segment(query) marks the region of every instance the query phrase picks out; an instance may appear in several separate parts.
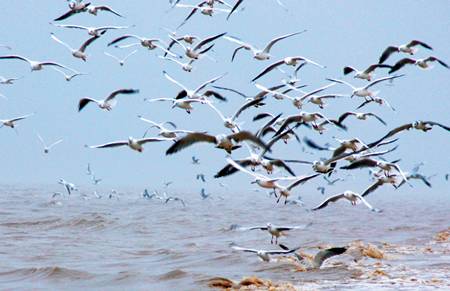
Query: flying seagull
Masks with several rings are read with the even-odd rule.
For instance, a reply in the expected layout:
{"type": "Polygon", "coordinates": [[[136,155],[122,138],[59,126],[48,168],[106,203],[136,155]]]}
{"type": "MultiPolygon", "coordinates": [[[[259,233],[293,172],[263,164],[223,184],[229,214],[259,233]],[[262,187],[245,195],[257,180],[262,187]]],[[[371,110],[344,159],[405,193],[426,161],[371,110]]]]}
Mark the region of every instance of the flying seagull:
{"type": "Polygon", "coordinates": [[[115,97],[120,94],[134,94],[139,93],[139,89],[120,89],[111,93],[108,97],[103,100],[98,100],[91,98],[87,97],[80,99],[78,109],[79,113],[88,103],[92,102],[96,103],[101,109],[109,111],[115,106],[116,102],[115,97]]]}
{"type": "Polygon", "coordinates": [[[356,205],[360,203],[361,202],[372,211],[377,212],[381,212],[381,210],[375,208],[370,205],[360,194],[350,191],[343,191],[345,192],[341,193],[335,195],[328,198],[317,206],[312,209],[314,211],[324,208],[331,202],[335,202],[341,199],[346,199],[351,202],[352,205],[356,205]]]}

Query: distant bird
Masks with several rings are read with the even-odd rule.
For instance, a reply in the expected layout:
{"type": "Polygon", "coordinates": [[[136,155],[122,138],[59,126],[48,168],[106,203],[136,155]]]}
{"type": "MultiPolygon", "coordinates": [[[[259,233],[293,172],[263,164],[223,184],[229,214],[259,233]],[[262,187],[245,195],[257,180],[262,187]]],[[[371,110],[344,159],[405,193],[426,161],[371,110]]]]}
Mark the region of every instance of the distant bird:
{"type": "Polygon", "coordinates": [[[60,139],[56,141],[48,146],[46,144],[43,139],[39,134],[39,133],[36,134],[37,136],[44,148],[44,153],[47,154],[49,153],[50,149],[63,141],[63,139],[60,139]]]}
{"type": "Polygon", "coordinates": [[[133,150],[140,152],[143,152],[143,144],[150,142],[158,142],[170,140],[171,139],[159,138],[152,138],[134,139],[133,137],[129,137],[128,140],[124,140],[116,141],[104,144],[91,146],[87,146],[90,148],[107,148],[123,146],[127,146],[133,150]]]}
{"type": "MultiPolygon", "coordinates": [[[[429,181],[431,177],[435,176],[434,175],[428,177],[422,174],[412,172],[414,173],[405,173],[406,179],[409,180],[413,179],[420,180],[424,183],[427,187],[432,188],[432,185],[430,181],[429,181]]],[[[402,180],[397,187],[398,188],[406,183],[406,181],[402,180]]]]}
{"type": "Polygon", "coordinates": [[[343,71],[345,76],[346,75],[355,72],[354,78],[357,78],[369,81],[371,81],[372,77],[372,73],[378,68],[392,68],[392,66],[383,64],[373,64],[366,68],[365,70],[361,71],[358,70],[353,67],[349,66],[344,67],[343,71]]]}
{"type": "Polygon", "coordinates": [[[391,81],[397,78],[403,77],[405,75],[395,75],[397,76],[386,77],[380,78],[373,81],[363,87],[356,88],[356,87],[345,81],[334,79],[328,79],[327,77],[327,80],[338,83],[347,85],[353,89],[352,93],[350,97],[356,96],[360,97],[364,97],[367,101],[367,97],[375,97],[378,93],[379,92],[374,92],[367,90],[371,87],[379,83],[386,81],[391,80],[391,81]]]}
{"type": "Polygon", "coordinates": [[[71,28],[83,30],[87,31],[88,34],[92,36],[97,36],[101,35],[104,31],[110,30],[125,29],[132,27],[130,26],[108,26],[90,27],[78,25],[73,25],[67,24],[63,25],[59,24],[53,24],[57,27],[66,28],[71,28]]]}
{"type": "Polygon", "coordinates": [[[58,182],[60,184],[64,186],[69,195],[70,195],[72,191],[78,191],[78,189],[75,185],[75,184],[68,182],[63,179],[60,178],[58,182]]]}
{"type": "Polygon", "coordinates": [[[137,52],[137,50],[135,50],[131,52],[121,59],[116,56],[111,54],[107,52],[104,52],[104,54],[114,59],[118,62],[120,66],[124,66],[126,60],[137,52]]]}
{"type": "Polygon", "coordinates": [[[328,198],[317,206],[312,209],[313,211],[321,209],[326,207],[331,202],[335,202],[341,199],[346,199],[351,202],[352,205],[356,205],[360,203],[361,202],[372,211],[377,212],[381,212],[381,210],[375,208],[370,205],[360,194],[350,191],[343,191],[345,192],[341,193],[335,195],[328,198]]]}
{"type": "Polygon", "coordinates": [[[15,124],[16,122],[27,118],[35,114],[32,114],[34,113],[26,115],[18,117],[17,117],[10,119],[0,119],[0,124],[1,122],[0,128],[4,126],[10,127],[10,128],[14,129],[16,125],[15,124]]]}
{"type": "Polygon", "coordinates": [[[203,49],[202,48],[206,45],[215,40],[225,35],[226,33],[225,31],[224,33],[216,34],[218,35],[209,36],[201,40],[193,47],[183,45],[180,41],[175,38],[171,36],[169,36],[172,40],[173,41],[182,47],[186,56],[191,59],[199,59],[199,57],[209,51],[209,50],[215,45],[213,44],[203,49]]]}
{"type": "Polygon", "coordinates": [[[76,72],[75,72],[71,74],[67,74],[63,71],[59,69],[56,67],[52,67],[54,70],[58,72],[62,75],[63,75],[66,81],[69,82],[74,78],[78,76],[87,75],[86,73],[76,72]]]}
{"type": "Polygon", "coordinates": [[[192,158],[192,164],[198,165],[200,163],[200,159],[196,158],[198,157],[192,156],[191,160],[192,158]]]}
{"type": "MultiPolygon", "coordinates": [[[[301,268],[307,271],[312,270],[318,269],[321,267],[325,260],[335,256],[340,255],[346,252],[348,248],[346,247],[331,247],[333,248],[328,248],[324,250],[319,251],[315,256],[312,256],[304,254],[299,254],[298,252],[294,253],[295,258],[296,257],[301,268]]],[[[283,249],[288,250],[289,248],[281,244],[279,245],[283,249]]]]}
{"type": "Polygon", "coordinates": [[[183,199],[182,199],[178,197],[170,196],[166,198],[164,203],[166,204],[171,201],[176,201],[180,202],[183,206],[184,207],[186,207],[186,205],[183,199]]]}
{"type": "Polygon", "coordinates": [[[325,193],[325,189],[326,191],[325,187],[321,186],[320,186],[315,189],[319,191],[320,191],[320,192],[323,196],[325,193]]]}
{"type": "MultiPolygon", "coordinates": [[[[51,38],[57,42],[61,44],[71,51],[72,55],[73,56],[82,60],[86,62],[87,60],[87,55],[85,52],[86,48],[91,44],[97,39],[101,36],[100,35],[96,35],[92,37],[87,40],[81,45],[79,49],[74,49],[66,43],[57,38],[52,32],[51,34],[51,38]]],[[[104,33],[103,31],[102,34],[104,33]]]]}
{"type": "Polygon", "coordinates": [[[197,174],[196,176],[196,180],[201,180],[202,182],[206,182],[205,175],[203,174],[197,174]]]}
{"type": "Polygon", "coordinates": [[[78,109],[79,113],[88,103],[92,102],[96,103],[101,109],[109,111],[115,106],[116,102],[115,97],[119,95],[120,94],[135,94],[139,93],[139,89],[120,89],[111,93],[108,97],[103,100],[98,100],[91,98],[87,97],[80,99],[78,109]]]}
{"type": "Polygon", "coordinates": [[[244,141],[248,141],[253,143],[267,150],[271,150],[265,143],[250,132],[246,131],[242,131],[240,132],[227,135],[224,134],[215,136],[200,132],[189,133],[184,137],[178,140],[166,151],[166,155],[174,154],[175,153],[198,142],[205,142],[215,144],[217,148],[223,149],[230,154],[234,150],[242,146],[235,144],[244,141]]]}
{"type": "Polygon", "coordinates": [[[413,40],[409,42],[409,43],[398,46],[390,46],[385,49],[380,57],[379,62],[381,64],[385,62],[389,57],[392,54],[397,52],[401,52],[413,55],[417,50],[415,47],[419,45],[432,51],[432,47],[421,41],[417,40],[413,40]]]}
{"type": "Polygon", "coordinates": [[[246,248],[240,247],[233,243],[230,245],[232,249],[245,252],[255,253],[261,260],[266,262],[270,262],[271,260],[270,256],[277,255],[288,255],[293,253],[299,249],[300,247],[295,248],[288,250],[263,250],[246,248]]]}
{"type": "Polygon", "coordinates": [[[54,19],[54,21],[60,21],[70,17],[70,16],[74,15],[78,13],[85,12],[87,11],[87,7],[92,3],[89,2],[83,3],[80,1],[70,1],[69,4],[69,9],[71,9],[62,15],[54,19]]]}
{"type": "Polygon", "coordinates": [[[268,66],[264,69],[255,77],[251,80],[253,82],[279,66],[283,64],[285,64],[289,66],[295,66],[301,61],[306,63],[310,63],[321,68],[325,68],[324,66],[317,63],[301,56],[296,56],[294,57],[287,57],[276,62],[268,66]]]}
{"type": "Polygon", "coordinates": [[[313,224],[309,223],[305,225],[293,226],[285,226],[273,225],[272,223],[268,223],[264,226],[259,226],[243,227],[237,226],[231,228],[238,230],[244,231],[249,230],[256,230],[258,229],[263,231],[267,231],[271,236],[271,244],[276,243],[274,244],[278,244],[278,238],[283,235],[285,234],[283,233],[293,230],[303,230],[307,228],[313,224]],[[274,240],[275,237],[275,242],[274,240]]]}
{"type": "Polygon", "coordinates": [[[394,188],[398,188],[398,186],[396,186],[397,180],[397,176],[395,175],[389,175],[385,176],[377,177],[375,182],[366,189],[361,193],[361,196],[364,197],[373,192],[381,186],[385,184],[391,184],[394,188]]]}
{"type": "Polygon", "coordinates": [[[389,176],[392,169],[394,169],[402,176],[405,181],[407,181],[405,174],[397,164],[393,162],[387,162],[379,160],[375,160],[370,158],[362,158],[356,160],[352,162],[348,165],[341,167],[341,169],[351,170],[352,169],[368,167],[378,167],[380,170],[384,172],[386,176],[389,176]]]}
{"type": "Polygon", "coordinates": [[[99,178],[97,178],[94,176],[92,176],[92,182],[94,185],[98,185],[103,179],[99,178]]]}
{"type": "Polygon", "coordinates": [[[374,96],[376,97],[371,97],[371,99],[367,99],[356,108],[357,111],[359,109],[370,103],[376,103],[380,105],[385,105],[391,109],[391,110],[396,111],[390,104],[386,99],[379,97],[378,97],[374,96]]]}
{"type": "Polygon", "coordinates": [[[406,58],[402,59],[396,63],[392,67],[389,72],[389,74],[399,70],[400,69],[404,66],[408,64],[417,65],[419,68],[424,69],[428,69],[432,67],[427,63],[433,62],[437,62],[443,66],[448,69],[450,69],[450,67],[445,63],[441,60],[433,56],[428,57],[423,59],[419,59],[415,60],[416,59],[406,58]]]}
{"type": "Polygon", "coordinates": [[[117,16],[122,17],[123,17],[122,15],[115,11],[113,9],[108,6],[103,5],[99,6],[98,6],[91,5],[87,7],[89,13],[93,15],[97,15],[98,11],[106,11],[111,13],[117,16]]]}
{"type": "Polygon", "coordinates": [[[202,188],[200,194],[200,195],[203,201],[204,200],[210,198],[211,198],[211,196],[212,194],[206,192],[205,188],[202,188]]]}
{"type": "Polygon", "coordinates": [[[0,56],[0,59],[18,59],[26,62],[30,65],[31,71],[36,71],[41,70],[46,66],[56,66],[70,71],[75,72],[75,70],[55,62],[51,61],[47,61],[41,62],[37,61],[33,61],[21,56],[17,55],[9,55],[5,56],[0,56]]]}
{"type": "MultiPolygon", "coordinates": [[[[253,57],[258,60],[267,60],[271,58],[270,51],[271,49],[277,42],[290,37],[293,36],[306,32],[306,30],[288,34],[277,37],[273,39],[266,45],[264,49],[261,50],[254,47],[250,44],[244,42],[236,37],[226,36],[224,38],[232,42],[239,44],[239,47],[236,48],[233,53],[232,57],[232,61],[234,60],[235,56],[239,50],[243,49],[247,50],[251,50],[253,54],[253,57]]],[[[292,63],[295,60],[291,60],[292,63]]]]}
{"type": "Polygon", "coordinates": [[[0,76],[0,84],[7,85],[11,85],[17,80],[19,80],[23,78],[24,77],[12,78],[6,78],[2,76],[0,76]]]}

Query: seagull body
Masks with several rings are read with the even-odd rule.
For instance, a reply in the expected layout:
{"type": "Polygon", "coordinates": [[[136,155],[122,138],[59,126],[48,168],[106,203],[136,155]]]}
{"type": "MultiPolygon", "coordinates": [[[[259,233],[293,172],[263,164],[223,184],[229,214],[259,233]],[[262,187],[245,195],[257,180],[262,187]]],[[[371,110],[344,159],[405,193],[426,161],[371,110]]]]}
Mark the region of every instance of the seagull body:
{"type": "Polygon", "coordinates": [[[372,207],[360,194],[350,191],[343,191],[345,192],[330,197],[328,198],[324,201],[314,208],[312,209],[313,211],[318,210],[324,208],[331,202],[335,202],[341,199],[346,199],[351,202],[353,206],[358,204],[362,202],[362,203],[372,211],[376,212],[380,212],[381,211],[377,209],[372,207]]]}
{"type": "Polygon", "coordinates": [[[432,47],[421,41],[417,40],[413,40],[409,42],[409,43],[398,46],[390,46],[386,48],[380,57],[379,62],[381,64],[385,62],[389,57],[392,54],[397,52],[401,52],[406,53],[411,55],[415,54],[417,50],[415,47],[417,46],[421,46],[430,50],[432,50],[432,47]]]}
{"type": "Polygon", "coordinates": [[[400,69],[404,66],[408,64],[416,65],[417,66],[422,69],[428,69],[432,67],[428,64],[432,62],[437,62],[443,66],[448,69],[450,69],[450,68],[446,63],[439,59],[433,56],[432,56],[422,59],[417,59],[417,60],[409,58],[405,58],[400,60],[396,63],[392,67],[389,73],[392,73],[400,69]]]}
{"type": "Polygon", "coordinates": [[[192,103],[201,103],[203,104],[207,102],[207,100],[201,99],[184,99],[164,98],[156,98],[154,99],[144,99],[144,100],[149,102],[164,101],[171,101],[172,103],[172,108],[178,107],[184,110],[190,115],[191,111],[195,108],[192,107],[192,103]]]}
{"type": "Polygon", "coordinates": [[[60,74],[64,76],[64,77],[67,82],[71,81],[72,79],[78,76],[84,75],[88,75],[86,73],[76,72],[75,72],[71,74],[67,74],[63,71],[59,69],[56,67],[51,67],[56,71],[60,73],[60,74]]]}
{"type": "Polygon", "coordinates": [[[352,72],[355,72],[354,78],[357,78],[369,81],[370,82],[372,78],[372,73],[378,68],[392,68],[392,66],[381,64],[373,64],[369,66],[369,67],[362,71],[360,71],[350,66],[346,66],[343,70],[345,76],[346,75],[352,72]]]}
{"type": "Polygon", "coordinates": [[[78,109],[79,113],[88,103],[92,102],[96,103],[99,107],[100,108],[104,110],[110,111],[116,103],[115,97],[120,94],[134,94],[139,93],[139,89],[120,89],[111,93],[108,97],[103,100],[98,100],[91,98],[87,97],[80,99],[78,109]]]}
{"type": "Polygon", "coordinates": [[[63,141],[63,139],[60,139],[56,141],[48,146],[46,144],[41,136],[37,133],[37,136],[44,148],[44,153],[47,154],[49,153],[50,149],[63,141]]]}
{"type": "Polygon", "coordinates": [[[116,141],[100,145],[90,146],[88,147],[91,148],[106,148],[123,146],[127,146],[133,150],[140,152],[143,152],[143,144],[150,142],[157,142],[170,140],[171,139],[159,138],[148,138],[136,139],[132,137],[129,137],[128,140],[124,140],[116,141]]]}
{"type": "Polygon", "coordinates": [[[69,70],[75,72],[74,70],[58,63],[51,61],[43,61],[45,62],[34,61],[18,55],[8,55],[6,56],[0,56],[0,59],[18,59],[26,62],[30,65],[31,69],[31,71],[36,71],[41,70],[46,66],[55,66],[69,70]]]}
{"type": "MultiPolygon", "coordinates": [[[[261,50],[254,47],[250,44],[244,42],[236,37],[226,36],[224,38],[232,42],[239,44],[240,46],[234,50],[232,57],[232,61],[233,61],[238,51],[242,49],[251,50],[253,54],[253,57],[257,60],[266,60],[270,59],[271,55],[270,56],[270,51],[274,44],[281,40],[306,32],[306,30],[288,34],[280,36],[271,40],[265,47],[265,48],[261,50]]],[[[295,58],[286,58],[291,64],[298,61],[299,59],[295,58]]],[[[283,60],[282,64],[285,61],[283,60]]]]}

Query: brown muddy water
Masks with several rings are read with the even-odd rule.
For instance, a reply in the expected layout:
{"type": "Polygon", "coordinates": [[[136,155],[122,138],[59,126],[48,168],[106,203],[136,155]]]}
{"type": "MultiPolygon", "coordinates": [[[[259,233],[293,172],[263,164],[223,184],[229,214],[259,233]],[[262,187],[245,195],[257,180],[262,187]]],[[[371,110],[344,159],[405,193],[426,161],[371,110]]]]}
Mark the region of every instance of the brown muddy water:
{"type": "Polygon", "coordinates": [[[186,198],[186,207],[174,202],[166,204],[142,198],[139,192],[120,193],[117,198],[109,199],[105,196],[99,199],[90,194],[83,198],[78,192],[52,198],[52,192],[37,188],[29,189],[3,186],[0,192],[0,289],[71,290],[84,288],[102,290],[208,290],[208,280],[215,277],[224,277],[237,281],[247,276],[255,276],[277,282],[289,282],[300,290],[429,290],[450,288],[450,243],[444,231],[450,231],[450,197],[446,195],[403,197],[374,196],[370,202],[385,210],[379,214],[368,211],[363,207],[352,207],[349,203],[339,202],[324,210],[312,213],[297,205],[276,205],[273,199],[262,193],[224,193],[222,199],[201,200],[197,195],[179,195],[186,198]],[[273,249],[268,234],[258,230],[245,232],[228,230],[231,224],[260,225],[268,223],[295,225],[313,222],[307,230],[293,231],[279,241],[291,246],[303,245],[302,252],[313,254],[321,247],[351,245],[358,241],[365,245],[372,244],[384,253],[382,260],[364,257],[356,263],[349,253],[327,260],[320,270],[299,272],[293,260],[281,258],[269,263],[260,261],[255,255],[234,251],[228,246],[232,242],[245,247],[273,249]]]}

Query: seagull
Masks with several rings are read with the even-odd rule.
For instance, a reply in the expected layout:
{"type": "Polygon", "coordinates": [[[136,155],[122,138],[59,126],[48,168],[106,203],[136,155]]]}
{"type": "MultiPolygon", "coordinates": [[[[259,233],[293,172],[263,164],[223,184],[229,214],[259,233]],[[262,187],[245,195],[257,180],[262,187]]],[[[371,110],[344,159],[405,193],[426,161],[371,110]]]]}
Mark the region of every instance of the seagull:
{"type": "Polygon", "coordinates": [[[405,174],[397,164],[393,162],[388,162],[371,159],[366,157],[367,158],[364,158],[358,159],[352,162],[348,165],[339,168],[349,170],[358,168],[371,167],[376,167],[380,168],[380,172],[384,170],[385,176],[389,176],[390,173],[392,169],[394,169],[402,176],[405,181],[407,181],[405,174]]]}
{"type": "Polygon", "coordinates": [[[355,72],[354,78],[357,78],[369,81],[370,82],[372,78],[372,73],[378,68],[392,68],[392,66],[383,64],[379,63],[381,64],[373,64],[369,66],[369,67],[362,71],[360,71],[351,66],[347,66],[343,68],[344,75],[346,75],[350,73],[355,72]]]}
{"type": "Polygon", "coordinates": [[[183,70],[183,71],[187,72],[191,72],[193,68],[193,66],[192,65],[195,60],[196,59],[191,59],[187,62],[184,63],[180,61],[175,58],[166,56],[159,56],[159,58],[172,61],[173,62],[179,65],[180,65],[183,70]]]}
{"type": "Polygon", "coordinates": [[[98,6],[91,5],[87,7],[88,14],[89,13],[96,16],[99,10],[100,11],[106,11],[111,13],[117,16],[122,17],[123,17],[122,15],[115,11],[111,8],[108,6],[103,5],[99,6],[98,6]]]}
{"type": "Polygon", "coordinates": [[[163,71],[163,75],[170,81],[178,86],[182,89],[177,95],[174,99],[180,99],[186,97],[190,98],[191,99],[204,99],[203,95],[204,96],[207,96],[212,95],[215,97],[223,100],[224,99],[221,95],[210,90],[201,95],[198,93],[203,89],[210,84],[211,84],[224,77],[227,74],[223,74],[219,76],[213,78],[203,83],[194,90],[190,90],[185,87],[184,85],[177,81],[173,78],[165,71],[163,71]]]}
{"type": "Polygon", "coordinates": [[[193,47],[183,45],[180,41],[175,38],[171,36],[168,36],[172,39],[171,40],[178,44],[184,49],[185,53],[186,56],[191,59],[197,59],[203,54],[204,54],[211,49],[214,45],[214,44],[209,46],[205,49],[201,50],[205,45],[223,36],[227,33],[225,32],[219,34],[207,37],[201,40],[193,47]]]}
{"type": "Polygon", "coordinates": [[[69,1],[69,6],[70,10],[62,15],[53,20],[56,21],[60,21],[70,17],[70,16],[74,15],[78,13],[85,12],[87,11],[87,7],[91,4],[90,2],[84,3],[83,3],[80,1],[71,1],[70,3],[69,1]]]}
{"type": "MultiPolygon", "coordinates": [[[[168,29],[165,29],[170,32],[169,36],[173,36],[172,37],[170,42],[166,50],[169,51],[173,46],[173,45],[177,43],[176,41],[182,41],[183,41],[188,44],[192,44],[191,45],[195,42],[194,41],[198,39],[198,37],[194,35],[186,34],[182,36],[178,37],[176,36],[176,32],[173,32],[168,29]],[[173,40],[172,38],[174,38],[177,40],[173,40]]],[[[164,53],[163,57],[167,56],[167,53],[164,53]]]]}
{"type": "Polygon", "coordinates": [[[254,230],[258,229],[263,231],[267,231],[271,236],[271,244],[276,243],[274,244],[278,244],[278,238],[283,235],[285,234],[283,233],[292,230],[303,230],[307,228],[313,224],[309,223],[305,225],[297,226],[282,226],[274,225],[271,223],[267,223],[266,226],[262,226],[240,227],[233,227],[233,229],[235,229],[244,231],[249,230],[254,230]],[[275,237],[275,242],[274,240],[275,237]]]}
{"type": "Polygon", "coordinates": [[[22,116],[18,117],[17,117],[10,119],[0,119],[1,126],[0,127],[6,126],[14,129],[16,125],[15,124],[16,122],[27,118],[35,114],[32,114],[34,113],[22,116]]]}
{"type": "Polygon", "coordinates": [[[321,68],[325,68],[324,66],[317,63],[301,56],[297,56],[293,57],[286,57],[268,66],[264,69],[255,77],[251,80],[253,82],[274,69],[283,64],[285,64],[289,66],[295,66],[301,61],[306,63],[310,63],[321,68]]]}
{"type": "Polygon", "coordinates": [[[193,133],[193,131],[185,130],[176,130],[176,125],[172,122],[169,121],[161,123],[157,123],[148,119],[141,117],[143,116],[138,115],[139,119],[150,124],[152,124],[151,128],[157,127],[160,131],[158,135],[168,139],[175,139],[178,137],[177,133],[193,133]],[[175,130],[171,130],[164,127],[164,123],[172,126],[175,130]]]}
{"type": "Polygon", "coordinates": [[[98,100],[87,97],[80,99],[78,109],[79,113],[88,103],[92,102],[96,103],[101,109],[109,111],[115,106],[116,102],[115,97],[120,94],[134,94],[139,93],[139,89],[120,89],[111,93],[108,97],[103,100],[98,100]]]}
{"type": "Polygon", "coordinates": [[[386,122],[377,115],[373,113],[369,112],[365,113],[349,112],[345,112],[339,117],[337,122],[342,125],[342,123],[347,117],[351,116],[355,116],[357,119],[362,120],[367,120],[367,117],[372,117],[376,118],[379,122],[386,126],[387,125],[386,122]]]}
{"type": "Polygon", "coordinates": [[[148,138],[136,139],[132,137],[129,137],[128,140],[124,140],[116,141],[104,144],[92,146],[87,146],[90,148],[106,148],[123,146],[127,146],[133,150],[140,152],[143,152],[143,144],[150,142],[157,142],[170,140],[171,139],[159,138],[148,138]]]}
{"type": "Polygon", "coordinates": [[[203,188],[202,187],[200,194],[200,195],[202,199],[203,200],[204,200],[211,197],[212,194],[209,194],[205,192],[207,191],[203,188]]]}
{"type": "MultiPolygon", "coordinates": [[[[305,271],[319,269],[322,265],[324,261],[332,257],[343,254],[347,251],[347,247],[331,247],[333,248],[328,248],[324,250],[319,251],[316,255],[312,257],[312,256],[304,254],[294,253],[294,255],[297,259],[300,265],[305,271]]],[[[289,248],[280,243],[280,247],[283,249],[288,250],[289,248]]]]}
{"type": "Polygon", "coordinates": [[[75,72],[76,71],[72,69],[58,63],[51,61],[47,61],[41,62],[37,61],[33,61],[24,57],[17,55],[8,55],[4,56],[0,56],[0,59],[18,59],[26,62],[29,63],[30,67],[31,67],[31,71],[36,71],[41,70],[46,66],[55,66],[66,69],[70,71],[75,72]]]}
{"type": "Polygon", "coordinates": [[[192,104],[197,102],[203,104],[207,102],[206,100],[202,99],[184,99],[166,98],[157,98],[153,99],[144,99],[144,101],[152,102],[163,101],[171,101],[172,103],[172,108],[177,107],[185,110],[189,115],[193,109],[192,104]]]}
{"type": "Polygon", "coordinates": [[[203,174],[197,174],[196,176],[196,180],[201,180],[202,182],[206,182],[205,175],[203,174]]]}
{"type": "Polygon", "coordinates": [[[381,64],[385,62],[389,57],[392,53],[399,52],[400,52],[406,53],[412,55],[418,50],[414,47],[419,45],[430,50],[434,50],[430,46],[423,42],[418,40],[413,40],[408,43],[409,44],[405,44],[398,46],[390,46],[386,48],[380,57],[379,62],[381,64]]]}
{"type": "Polygon", "coordinates": [[[223,12],[228,13],[232,10],[228,9],[224,9],[213,7],[213,5],[208,5],[207,1],[203,1],[197,5],[180,4],[176,4],[175,7],[186,8],[192,8],[191,12],[188,15],[183,21],[177,28],[178,29],[182,26],[198,11],[200,11],[203,15],[212,16],[213,16],[213,13],[218,12],[223,12]]]}
{"type": "Polygon", "coordinates": [[[125,62],[130,56],[134,55],[137,51],[138,50],[135,50],[133,51],[128,54],[123,58],[121,59],[116,56],[111,54],[107,52],[104,52],[104,54],[114,59],[118,62],[120,66],[124,66],[125,62]]]}
{"type": "Polygon", "coordinates": [[[94,27],[90,27],[78,25],[73,25],[69,24],[65,25],[57,24],[53,24],[57,27],[66,28],[70,28],[79,29],[87,31],[88,34],[92,36],[98,36],[103,32],[109,30],[126,29],[131,27],[129,26],[106,26],[94,27]]]}
{"type": "Polygon", "coordinates": [[[79,49],[74,49],[71,47],[66,43],[57,38],[52,32],[51,34],[51,38],[57,42],[63,45],[68,49],[70,50],[72,54],[75,58],[79,58],[86,62],[87,58],[87,54],[85,52],[86,48],[94,41],[100,37],[100,35],[96,35],[92,37],[87,40],[81,45],[79,49]]]}
{"type": "Polygon", "coordinates": [[[366,100],[355,109],[357,110],[361,108],[370,103],[376,103],[380,105],[385,105],[391,109],[391,110],[396,111],[390,104],[386,99],[380,97],[376,97],[370,97],[373,99],[366,100]]]}
{"type": "Polygon", "coordinates": [[[395,175],[390,175],[386,176],[378,177],[375,182],[366,189],[361,195],[363,197],[364,197],[373,192],[379,187],[385,184],[390,184],[395,188],[397,188],[401,185],[397,186],[395,185],[397,182],[397,176],[395,175]]]}
{"type": "Polygon", "coordinates": [[[244,168],[230,158],[227,158],[227,162],[237,169],[254,177],[256,179],[252,183],[257,183],[260,187],[275,190],[273,191],[279,190],[279,195],[275,197],[277,197],[277,204],[280,200],[283,195],[285,198],[285,204],[287,204],[287,199],[290,194],[290,191],[295,187],[306,182],[307,181],[321,174],[315,174],[307,176],[299,176],[286,178],[282,177],[276,178],[270,178],[265,176],[261,174],[254,173],[244,168]],[[280,180],[294,180],[287,186],[282,186],[276,182],[280,180]]]}
{"type": "Polygon", "coordinates": [[[255,253],[262,261],[269,262],[271,261],[270,256],[275,255],[287,255],[293,253],[299,249],[300,247],[295,248],[288,250],[264,250],[252,249],[240,247],[233,243],[230,245],[232,249],[240,251],[255,253]]]}
{"type": "Polygon", "coordinates": [[[393,65],[389,72],[389,74],[399,70],[400,69],[404,66],[408,64],[418,65],[417,66],[422,69],[428,69],[432,67],[427,63],[432,62],[437,62],[443,66],[448,69],[450,69],[450,68],[446,63],[439,59],[433,56],[432,56],[422,59],[417,59],[417,60],[409,58],[404,58],[399,61],[393,65]]]}
{"type": "Polygon", "coordinates": [[[431,130],[433,126],[438,126],[448,131],[450,131],[450,127],[433,121],[420,121],[420,120],[412,123],[408,123],[395,128],[390,131],[384,136],[378,140],[369,144],[368,143],[368,147],[372,147],[377,145],[381,143],[382,141],[391,137],[402,131],[406,130],[415,129],[420,130],[424,132],[431,130]]]}
{"type": "Polygon", "coordinates": [[[373,81],[363,87],[357,88],[345,81],[335,79],[331,79],[327,78],[328,81],[334,82],[347,85],[353,89],[352,93],[350,97],[356,96],[360,97],[364,97],[367,101],[367,97],[371,97],[372,98],[376,96],[378,92],[374,92],[367,90],[371,87],[381,82],[389,80],[393,80],[404,76],[404,73],[403,75],[399,75],[388,77],[380,78],[373,81]]]}
{"type": "Polygon", "coordinates": [[[72,191],[78,191],[78,189],[75,185],[75,184],[68,182],[63,179],[60,178],[58,182],[60,184],[64,186],[68,193],[70,195],[72,191]]]}
{"type": "Polygon", "coordinates": [[[92,176],[92,184],[97,185],[103,180],[101,179],[99,179],[94,176],[92,176]]]}
{"type": "Polygon", "coordinates": [[[107,46],[110,46],[128,38],[133,38],[139,40],[139,42],[137,43],[132,43],[128,45],[122,46],[119,47],[124,48],[129,47],[141,44],[140,45],[150,50],[154,50],[154,49],[158,48],[166,52],[172,56],[177,56],[173,53],[168,51],[162,46],[157,43],[160,43],[164,45],[165,45],[163,41],[159,39],[155,38],[151,39],[142,37],[135,35],[128,34],[119,37],[109,42],[107,46]]]}
{"type": "Polygon", "coordinates": [[[39,133],[36,134],[37,136],[44,148],[44,153],[47,154],[48,154],[51,148],[60,143],[64,140],[62,139],[60,139],[56,141],[48,146],[46,144],[43,139],[39,134],[39,133]]]}
{"type": "MultiPolygon", "coordinates": [[[[260,50],[254,47],[250,44],[246,43],[239,39],[235,37],[229,36],[225,36],[224,38],[232,42],[239,44],[240,46],[235,49],[232,56],[232,61],[233,61],[237,52],[242,49],[249,50],[251,50],[253,54],[253,57],[258,60],[266,60],[270,59],[270,51],[273,45],[277,43],[277,42],[286,38],[300,34],[306,32],[307,30],[297,32],[288,34],[277,37],[273,39],[266,45],[264,49],[260,50]]],[[[293,61],[295,60],[291,60],[291,62],[293,61]]]]}
{"type": "Polygon", "coordinates": [[[12,85],[15,81],[23,78],[24,77],[12,78],[6,78],[2,76],[0,76],[0,84],[7,85],[12,85]]]}
{"type": "Polygon", "coordinates": [[[84,75],[88,75],[86,73],[76,72],[75,72],[71,74],[67,74],[63,71],[59,69],[56,67],[52,67],[53,69],[63,75],[66,81],[68,82],[72,80],[74,78],[78,76],[84,75]]]}
{"type": "Polygon", "coordinates": [[[317,126],[317,120],[321,119],[325,119],[329,122],[331,122],[329,119],[322,114],[318,112],[311,113],[302,111],[298,114],[292,115],[286,118],[278,130],[276,134],[277,135],[284,131],[291,123],[309,123],[311,122],[317,126]]]}
{"type": "Polygon", "coordinates": [[[166,198],[164,203],[166,204],[171,201],[178,201],[184,206],[182,207],[186,207],[186,205],[183,199],[182,199],[178,197],[177,197],[170,196],[166,198]]]}
{"type": "Polygon", "coordinates": [[[346,199],[350,201],[352,205],[356,205],[360,203],[361,202],[366,206],[372,211],[377,212],[381,212],[381,210],[372,207],[360,194],[350,191],[343,191],[345,192],[330,197],[328,198],[324,201],[314,208],[311,210],[315,211],[324,208],[331,202],[335,202],[341,199],[346,199]]]}
{"type": "Polygon", "coordinates": [[[246,131],[242,131],[228,135],[222,134],[215,136],[200,132],[189,133],[184,137],[178,140],[166,151],[166,155],[173,154],[195,143],[202,142],[206,142],[215,144],[217,148],[223,149],[230,154],[234,150],[242,146],[235,144],[244,141],[248,141],[253,143],[269,151],[270,149],[262,140],[258,138],[250,132],[246,131]]]}
{"type": "MultiPolygon", "coordinates": [[[[434,176],[435,175],[428,177],[422,174],[413,172],[414,173],[405,173],[407,180],[415,179],[420,180],[427,186],[430,188],[432,188],[432,186],[429,180],[430,178],[434,176]]],[[[404,184],[407,183],[403,180],[402,180],[397,187],[398,188],[404,184]]]]}

